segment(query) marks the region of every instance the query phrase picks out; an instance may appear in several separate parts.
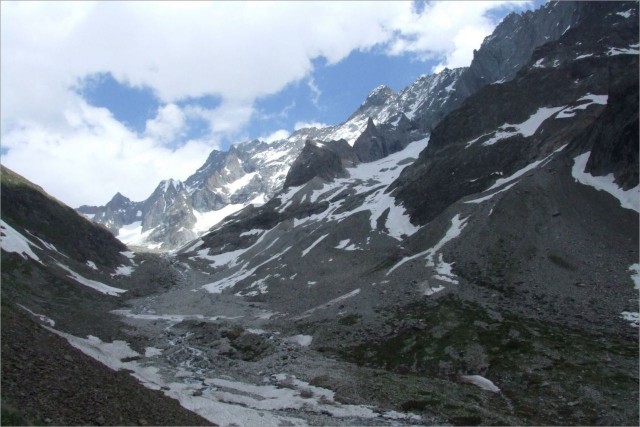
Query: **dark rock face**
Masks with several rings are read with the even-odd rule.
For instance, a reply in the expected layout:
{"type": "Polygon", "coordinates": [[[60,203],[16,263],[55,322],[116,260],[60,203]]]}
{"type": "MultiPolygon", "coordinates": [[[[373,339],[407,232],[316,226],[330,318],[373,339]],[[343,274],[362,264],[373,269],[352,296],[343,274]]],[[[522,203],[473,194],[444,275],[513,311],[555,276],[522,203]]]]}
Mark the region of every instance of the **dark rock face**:
{"type": "MultiPolygon", "coordinates": [[[[506,124],[523,124],[534,115],[553,107],[558,108],[581,103],[580,98],[589,94],[608,94],[612,88],[628,84],[629,70],[638,67],[637,55],[606,55],[610,46],[627,46],[637,41],[637,22],[615,14],[616,6],[597,3],[581,6],[581,19],[575,26],[557,41],[548,43],[540,49],[548,57],[561,57],[566,59],[553,61],[547,66],[542,65],[537,58],[541,53],[537,50],[528,65],[510,82],[485,87],[467,99],[460,108],[450,113],[433,131],[429,145],[415,164],[405,170],[396,183],[396,195],[404,204],[415,222],[423,224],[433,219],[456,200],[488,187],[500,175],[508,176],[535,160],[539,160],[568,142],[595,119],[594,112],[602,109],[594,105],[578,117],[563,119],[571,122],[565,127],[551,120],[527,139],[506,124]],[[620,27],[620,33],[611,34],[610,28],[614,24],[620,27]],[[585,49],[591,52],[589,58],[574,60],[584,54],[585,49]],[[636,35],[624,41],[618,38],[627,33],[636,35]],[[498,132],[511,132],[501,140],[498,132]],[[622,28],[628,25],[632,30],[622,28]]],[[[626,165],[618,164],[620,175],[633,174],[633,148],[629,146],[626,165]]],[[[634,121],[626,116],[618,119],[630,122],[617,131],[631,133],[634,121]]]]}
{"type": "Polygon", "coordinates": [[[2,165],[2,186],[1,190],[2,204],[2,219],[14,227],[24,227],[35,236],[49,242],[54,242],[58,249],[83,265],[87,260],[93,260],[100,265],[107,267],[114,267],[123,263],[124,257],[119,253],[126,250],[125,246],[103,227],[93,223],[80,216],[72,209],[47,194],[39,187],[2,165]]]}
{"type": "Polygon", "coordinates": [[[451,85],[437,95],[435,105],[431,102],[418,109],[414,120],[420,129],[428,131],[436,126],[443,117],[461,105],[465,99],[483,87],[496,82],[505,82],[511,80],[522,66],[530,60],[532,52],[539,46],[558,39],[569,28],[576,25],[582,6],[573,2],[554,2],[546,5],[535,13],[530,11],[520,14],[511,13],[497,26],[492,35],[486,38],[479,49],[474,53],[474,57],[469,67],[452,70],[444,70],[441,74],[455,77],[449,77],[451,85]]]}
{"type": "Polygon", "coordinates": [[[351,166],[357,162],[357,158],[354,154],[353,149],[343,140],[325,143],[314,141],[307,141],[303,150],[299,157],[295,160],[290,169],[285,180],[284,188],[299,186],[317,177],[327,180],[331,180],[337,177],[343,177],[347,175],[345,167],[351,166]]]}
{"type": "Polygon", "coordinates": [[[639,126],[638,117],[638,80],[628,85],[614,88],[609,96],[609,102],[602,115],[585,133],[582,146],[591,146],[591,154],[584,171],[596,176],[601,176],[613,173],[616,182],[625,190],[635,187],[639,184],[638,174],[639,166],[638,157],[640,137],[638,131],[639,126]]]}
{"type": "Polygon", "coordinates": [[[371,119],[369,119],[366,129],[356,141],[354,144],[353,148],[360,161],[365,162],[370,162],[385,157],[390,154],[389,149],[387,148],[385,140],[380,131],[376,127],[371,119]]]}

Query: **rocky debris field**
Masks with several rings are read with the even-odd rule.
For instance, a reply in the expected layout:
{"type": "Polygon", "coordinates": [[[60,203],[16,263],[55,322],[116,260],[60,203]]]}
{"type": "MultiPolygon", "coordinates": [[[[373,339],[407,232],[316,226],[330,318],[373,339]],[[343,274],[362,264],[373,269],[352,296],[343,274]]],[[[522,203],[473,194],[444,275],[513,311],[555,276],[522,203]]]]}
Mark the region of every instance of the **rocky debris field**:
{"type": "Polygon", "coordinates": [[[207,420],[193,413],[184,410],[176,400],[168,398],[160,392],[146,388],[125,371],[114,372],[99,362],[75,349],[64,339],[47,330],[16,309],[2,304],[2,425],[212,425],[207,420]]]}

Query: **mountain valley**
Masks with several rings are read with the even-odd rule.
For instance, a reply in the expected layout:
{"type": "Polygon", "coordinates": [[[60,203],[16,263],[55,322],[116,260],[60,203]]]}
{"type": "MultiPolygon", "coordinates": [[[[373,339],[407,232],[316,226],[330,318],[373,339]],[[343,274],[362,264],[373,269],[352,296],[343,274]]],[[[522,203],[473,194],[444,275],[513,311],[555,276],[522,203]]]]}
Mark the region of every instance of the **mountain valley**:
{"type": "Polygon", "coordinates": [[[108,204],[70,209],[21,176],[2,166],[2,420],[19,424],[180,425],[638,425],[639,243],[638,2],[553,2],[533,12],[508,15],[476,52],[471,66],[423,76],[398,94],[380,85],[342,125],[300,129],[287,138],[269,143],[254,139],[213,153],[185,182],[167,179],[144,201],[134,202],[118,192],[108,204]],[[90,405],[64,404],[79,386],[90,405]]]}

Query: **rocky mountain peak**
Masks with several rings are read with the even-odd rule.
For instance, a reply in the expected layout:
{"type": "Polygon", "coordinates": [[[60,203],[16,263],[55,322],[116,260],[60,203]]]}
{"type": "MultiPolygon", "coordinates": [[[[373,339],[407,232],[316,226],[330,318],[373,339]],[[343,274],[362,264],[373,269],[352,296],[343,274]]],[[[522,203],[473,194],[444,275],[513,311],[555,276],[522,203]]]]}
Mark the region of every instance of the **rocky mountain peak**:
{"type": "Polygon", "coordinates": [[[373,90],[368,96],[362,105],[363,107],[370,106],[378,106],[383,104],[390,98],[396,95],[394,91],[385,85],[380,85],[373,90]]]}
{"type": "Polygon", "coordinates": [[[117,204],[129,203],[132,201],[131,200],[119,192],[117,192],[112,198],[110,202],[108,203],[117,204]]]}

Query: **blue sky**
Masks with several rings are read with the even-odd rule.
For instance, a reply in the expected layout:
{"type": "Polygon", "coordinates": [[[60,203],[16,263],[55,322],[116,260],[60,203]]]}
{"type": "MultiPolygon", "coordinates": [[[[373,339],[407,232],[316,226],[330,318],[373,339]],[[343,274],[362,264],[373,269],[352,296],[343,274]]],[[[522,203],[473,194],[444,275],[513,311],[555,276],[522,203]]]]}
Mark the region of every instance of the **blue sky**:
{"type": "Polygon", "coordinates": [[[69,205],[104,204],[118,191],[137,201],[146,198],[162,178],[185,179],[203,163],[212,149],[227,149],[231,143],[289,133],[306,123],[337,124],[347,119],[373,89],[383,83],[398,92],[422,75],[447,67],[467,66],[483,39],[508,12],[534,9],[542,2],[526,2],[240,2],[1,2],[1,101],[2,163],[32,180],[69,205]]]}
{"type": "MultiPolygon", "coordinates": [[[[383,83],[398,93],[422,74],[428,74],[438,64],[438,60],[420,60],[411,55],[389,56],[375,49],[367,52],[355,51],[337,64],[329,65],[322,57],[313,61],[313,71],[308,78],[288,84],[280,92],[257,99],[255,105],[256,113],[254,118],[249,122],[241,135],[229,135],[221,141],[221,149],[227,149],[229,144],[243,138],[250,139],[268,135],[280,129],[294,130],[296,123],[321,123],[333,125],[343,122],[353,113],[372,90],[383,83]]],[[[117,120],[139,134],[144,134],[146,122],[154,118],[163,102],[156,97],[152,88],[145,86],[134,87],[117,81],[109,72],[88,76],[79,83],[76,90],[91,106],[107,108],[117,120]]],[[[175,103],[180,106],[193,104],[212,109],[220,106],[221,98],[214,96],[204,96],[199,98],[186,98],[175,103]]],[[[183,140],[205,137],[210,130],[205,120],[192,120],[188,125],[188,132],[183,136],[183,140]]]]}

